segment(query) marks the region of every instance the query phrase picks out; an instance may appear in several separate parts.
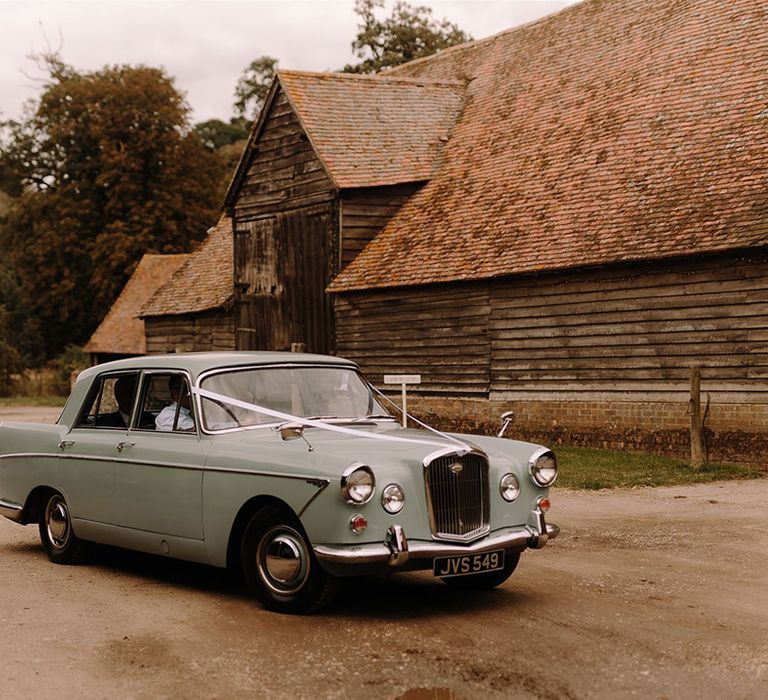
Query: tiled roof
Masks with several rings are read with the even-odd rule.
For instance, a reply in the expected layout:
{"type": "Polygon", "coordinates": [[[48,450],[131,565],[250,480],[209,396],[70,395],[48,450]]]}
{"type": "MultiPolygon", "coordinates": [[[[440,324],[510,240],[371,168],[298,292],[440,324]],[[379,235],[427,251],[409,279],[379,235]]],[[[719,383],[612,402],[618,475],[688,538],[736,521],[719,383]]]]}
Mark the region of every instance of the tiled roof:
{"type": "Polygon", "coordinates": [[[367,187],[427,180],[431,177],[440,154],[458,115],[463,101],[464,83],[459,80],[442,81],[420,78],[280,71],[278,79],[329,175],[338,188],[367,187]]]}
{"type": "Polygon", "coordinates": [[[223,215],[216,226],[210,229],[207,236],[188,257],[186,261],[148,301],[140,308],[139,313],[141,317],[172,315],[195,313],[223,307],[229,304],[233,296],[233,239],[231,219],[223,215]]]}
{"type": "Polygon", "coordinates": [[[470,78],[463,110],[453,130],[438,171],[334,282],[331,291],[443,282],[641,259],[661,258],[768,244],[768,4],[763,0],[588,0],[541,21],[395,68],[388,75],[427,79],[470,78]]]}
{"type": "Polygon", "coordinates": [[[83,349],[87,353],[146,354],[146,347],[144,322],[138,318],[139,309],[171,276],[189,258],[188,254],[159,255],[154,254],[145,254],[109,311],[83,349]]]}

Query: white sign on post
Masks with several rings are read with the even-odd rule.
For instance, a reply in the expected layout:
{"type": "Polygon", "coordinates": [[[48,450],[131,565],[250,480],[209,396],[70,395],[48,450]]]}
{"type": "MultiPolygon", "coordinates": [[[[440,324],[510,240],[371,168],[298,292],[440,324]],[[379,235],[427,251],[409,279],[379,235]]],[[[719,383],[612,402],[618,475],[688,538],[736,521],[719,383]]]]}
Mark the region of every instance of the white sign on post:
{"type": "Polygon", "coordinates": [[[412,374],[410,375],[384,375],[383,379],[384,384],[391,385],[400,384],[402,393],[402,426],[407,428],[407,409],[406,386],[409,385],[417,385],[421,383],[421,374],[412,374]]]}

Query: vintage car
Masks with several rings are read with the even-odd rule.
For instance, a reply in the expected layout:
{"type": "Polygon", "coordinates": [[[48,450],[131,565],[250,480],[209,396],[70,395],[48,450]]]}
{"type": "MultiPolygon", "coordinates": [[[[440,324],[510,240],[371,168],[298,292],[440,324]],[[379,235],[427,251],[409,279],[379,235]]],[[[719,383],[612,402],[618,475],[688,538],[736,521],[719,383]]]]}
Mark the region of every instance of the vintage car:
{"type": "Polygon", "coordinates": [[[442,433],[428,428],[404,428],[390,402],[363,379],[355,363],[336,357],[291,353],[242,352],[234,353],[194,353],[126,359],[93,367],[81,373],[56,425],[0,423],[0,514],[20,524],[37,523],[44,549],[53,562],[66,565],[81,560],[89,543],[100,543],[238,570],[265,608],[303,614],[328,603],[337,589],[339,577],[427,569],[444,582],[465,588],[488,588],[501,584],[512,574],[525,548],[539,549],[560,530],[545,521],[549,488],[558,474],[555,455],[545,447],[507,439],[442,433]]]}

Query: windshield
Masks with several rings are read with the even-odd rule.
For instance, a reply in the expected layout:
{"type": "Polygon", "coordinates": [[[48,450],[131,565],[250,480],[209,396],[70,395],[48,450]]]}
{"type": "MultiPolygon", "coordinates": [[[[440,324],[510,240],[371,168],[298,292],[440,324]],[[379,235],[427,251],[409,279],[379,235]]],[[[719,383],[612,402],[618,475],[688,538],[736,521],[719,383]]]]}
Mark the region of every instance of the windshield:
{"type": "MultiPolygon", "coordinates": [[[[229,371],[206,377],[201,383],[201,388],[219,395],[301,418],[350,419],[389,415],[360,376],[354,369],[342,367],[265,367],[229,371]]],[[[212,431],[234,428],[279,423],[282,419],[227,403],[224,397],[215,399],[202,397],[202,415],[205,428],[212,431]]]]}

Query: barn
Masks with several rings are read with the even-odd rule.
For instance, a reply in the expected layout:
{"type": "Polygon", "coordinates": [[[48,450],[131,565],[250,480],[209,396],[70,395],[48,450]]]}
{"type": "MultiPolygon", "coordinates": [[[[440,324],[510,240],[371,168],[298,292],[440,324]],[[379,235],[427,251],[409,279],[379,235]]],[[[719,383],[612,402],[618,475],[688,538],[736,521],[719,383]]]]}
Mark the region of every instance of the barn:
{"type": "Polygon", "coordinates": [[[376,384],[389,372],[422,374],[413,405],[424,415],[439,416],[456,426],[491,425],[502,410],[515,409],[518,437],[686,453],[690,368],[701,367],[711,457],[737,459],[763,451],[768,399],[768,11],[761,0],[587,0],[548,18],[371,76],[281,71],[277,76],[233,178],[225,203],[233,232],[232,338],[238,349],[300,349],[341,354],[356,360],[376,384]]]}
{"type": "Polygon", "coordinates": [[[232,245],[232,226],[229,218],[222,216],[216,226],[209,229],[205,238],[174,272],[136,311],[144,324],[147,353],[152,354],[200,351],[230,350],[234,348],[232,245]]]}
{"type": "Polygon", "coordinates": [[[99,364],[105,362],[148,353],[147,349],[145,324],[139,317],[140,309],[156,291],[164,285],[179,267],[183,265],[189,257],[185,254],[144,254],[133,273],[105,317],[84,346],[84,352],[88,354],[92,364],[99,364]]]}

